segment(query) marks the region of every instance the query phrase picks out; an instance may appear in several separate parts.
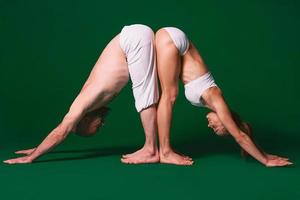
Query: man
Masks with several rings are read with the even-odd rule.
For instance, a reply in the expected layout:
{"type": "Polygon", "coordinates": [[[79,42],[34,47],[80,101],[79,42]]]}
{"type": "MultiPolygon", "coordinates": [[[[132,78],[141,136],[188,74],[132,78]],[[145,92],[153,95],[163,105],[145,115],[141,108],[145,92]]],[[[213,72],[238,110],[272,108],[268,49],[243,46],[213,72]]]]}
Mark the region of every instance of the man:
{"type": "Polygon", "coordinates": [[[158,102],[159,96],[157,81],[156,63],[154,41],[154,33],[150,28],[144,25],[132,25],[130,26],[125,26],[120,33],[112,39],[103,51],[91,72],[81,91],[72,104],[68,112],[65,116],[62,121],[36,148],[25,150],[17,151],[16,154],[25,154],[25,156],[4,161],[6,164],[30,163],[53,148],[60,143],[72,132],[77,132],[81,135],[85,136],[95,134],[97,130],[102,124],[107,111],[105,105],[113,99],[127,83],[129,75],[132,82],[132,87],[136,108],[140,115],[146,138],[144,147],[140,150],[121,159],[125,163],[152,163],[160,161],[156,141],[156,132],[157,128],[156,113],[156,103],[158,102]]]}

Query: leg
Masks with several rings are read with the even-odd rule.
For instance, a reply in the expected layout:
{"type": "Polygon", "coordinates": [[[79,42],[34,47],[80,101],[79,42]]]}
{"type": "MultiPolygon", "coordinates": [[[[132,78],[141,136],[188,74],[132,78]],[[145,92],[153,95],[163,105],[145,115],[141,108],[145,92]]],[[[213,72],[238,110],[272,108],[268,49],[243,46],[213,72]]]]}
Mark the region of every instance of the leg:
{"type": "Polygon", "coordinates": [[[161,29],[156,34],[156,38],[157,60],[158,75],[160,80],[161,88],[162,92],[158,107],[157,115],[158,123],[159,142],[160,148],[160,162],[181,165],[190,165],[194,162],[190,158],[176,153],[172,150],[170,143],[170,132],[172,117],[172,112],[173,108],[178,92],[178,84],[179,76],[181,68],[181,58],[177,49],[172,40],[168,34],[165,30],[161,29]]]}
{"type": "Polygon", "coordinates": [[[124,50],[127,59],[129,72],[132,83],[133,94],[135,99],[135,105],[137,110],[140,114],[141,119],[145,134],[145,143],[143,148],[131,154],[124,155],[121,161],[128,164],[151,163],[159,161],[159,157],[156,139],[157,126],[156,113],[156,104],[159,97],[157,77],[154,41],[154,33],[150,28],[143,25],[134,25],[127,28],[121,35],[121,39],[120,43],[124,50]]]}
{"type": "Polygon", "coordinates": [[[120,160],[124,163],[138,164],[139,163],[154,163],[159,162],[159,157],[157,145],[156,140],[157,120],[156,119],[156,106],[152,106],[142,111],[140,114],[141,119],[142,123],[145,133],[145,143],[142,149],[139,150],[131,154],[123,155],[123,158],[120,160]]]}

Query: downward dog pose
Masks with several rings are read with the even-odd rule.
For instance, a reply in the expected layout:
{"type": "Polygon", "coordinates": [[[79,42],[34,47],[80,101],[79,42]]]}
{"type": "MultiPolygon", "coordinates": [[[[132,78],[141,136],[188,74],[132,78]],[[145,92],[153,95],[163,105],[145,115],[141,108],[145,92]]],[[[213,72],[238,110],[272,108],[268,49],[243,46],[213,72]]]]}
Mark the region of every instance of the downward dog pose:
{"type": "Polygon", "coordinates": [[[122,162],[129,163],[151,163],[160,161],[156,141],[156,132],[157,128],[156,113],[156,104],[159,98],[155,57],[154,34],[150,28],[144,25],[132,25],[130,26],[125,26],[119,34],[111,40],[102,53],[91,72],[81,91],[72,104],[68,112],[62,121],[36,148],[18,151],[17,154],[25,154],[25,156],[4,161],[9,164],[24,163],[30,163],[63,141],[71,132],[75,132],[83,136],[89,136],[95,134],[97,130],[102,124],[108,109],[104,106],[114,98],[126,84],[130,75],[135,103],[136,108],[140,115],[146,138],[144,147],[135,153],[130,155],[126,158],[122,159],[122,162]]]}
{"type": "Polygon", "coordinates": [[[206,107],[213,111],[207,115],[208,122],[208,126],[212,128],[217,135],[225,135],[230,134],[243,149],[257,160],[266,166],[270,167],[275,166],[284,166],[292,164],[288,159],[273,155],[268,154],[257,148],[249,135],[251,131],[248,124],[241,121],[237,115],[231,112],[224,99],[221,90],[216,84],[212,76],[195,46],[191,43],[183,32],[177,28],[171,27],[167,27],[159,30],[156,34],[157,66],[160,83],[162,92],[158,107],[157,113],[160,154],[160,162],[181,165],[190,165],[194,162],[188,157],[174,152],[170,143],[170,130],[172,118],[172,111],[178,92],[178,80],[181,79],[184,84],[186,98],[190,101],[193,106],[206,107]]]}

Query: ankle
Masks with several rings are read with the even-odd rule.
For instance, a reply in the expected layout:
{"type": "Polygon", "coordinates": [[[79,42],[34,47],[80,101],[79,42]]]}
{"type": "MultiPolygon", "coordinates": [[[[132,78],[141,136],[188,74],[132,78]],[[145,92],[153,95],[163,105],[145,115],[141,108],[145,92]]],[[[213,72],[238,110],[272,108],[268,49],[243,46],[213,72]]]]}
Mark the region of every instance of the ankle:
{"type": "Polygon", "coordinates": [[[159,153],[161,157],[166,157],[172,152],[174,151],[169,147],[170,148],[160,148],[159,153]]]}
{"type": "Polygon", "coordinates": [[[149,153],[154,155],[155,154],[158,152],[158,147],[156,145],[152,144],[145,144],[143,148],[145,150],[149,153]]]}

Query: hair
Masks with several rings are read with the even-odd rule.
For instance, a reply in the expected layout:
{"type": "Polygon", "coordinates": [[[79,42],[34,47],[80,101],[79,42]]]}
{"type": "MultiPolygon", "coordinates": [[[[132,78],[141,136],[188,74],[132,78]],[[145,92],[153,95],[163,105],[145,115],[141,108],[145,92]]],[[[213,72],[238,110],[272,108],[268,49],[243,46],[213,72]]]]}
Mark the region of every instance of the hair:
{"type": "Polygon", "coordinates": [[[89,112],[84,115],[82,119],[78,122],[75,133],[78,135],[83,136],[89,136],[86,132],[87,124],[85,122],[90,119],[96,117],[100,117],[102,121],[102,127],[104,124],[104,120],[108,115],[110,111],[110,108],[104,106],[89,112]]]}
{"type": "Polygon", "coordinates": [[[109,107],[103,106],[105,107],[101,107],[90,112],[87,114],[95,115],[100,117],[103,118],[107,117],[107,116],[109,113],[111,109],[109,107]]]}
{"type": "MultiPolygon", "coordinates": [[[[252,139],[253,139],[252,129],[251,125],[247,122],[244,122],[241,118],[236,112],[232,111],[231,111],[233,119],[239,128],[241,130],[246,134],[252,139]]],[[[241,147],[240,153],[242,158],[246,158],[248,155],[248,153],[242,148],[241,147]]]]}

